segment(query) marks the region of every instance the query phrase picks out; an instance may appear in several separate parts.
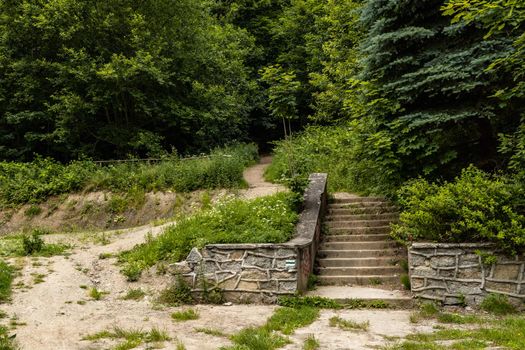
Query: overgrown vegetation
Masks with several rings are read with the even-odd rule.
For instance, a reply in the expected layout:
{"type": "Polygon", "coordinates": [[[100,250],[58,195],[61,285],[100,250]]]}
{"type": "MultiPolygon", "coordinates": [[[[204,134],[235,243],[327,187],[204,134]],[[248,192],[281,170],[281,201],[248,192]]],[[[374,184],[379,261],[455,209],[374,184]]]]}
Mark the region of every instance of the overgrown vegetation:
{"type": "Polygon", "coordinates": [[[97,341],[98,340],[103,339],[124,340],[113,348],[115,350],[123,350],[132,349],[144,343],[148,344],[153,343],[167,341],[171,339],[166,332],[157,328],[153,328],[149,331],[144,331],[137,329],[126,329],[119,327],[114,327],[111,331],[107,330],[104,330],[97,333],[85,336],[83,340],[97,341]]]}
{"type": "Polygon", "coordinates": [[[171,226],[160,235],[154,238],[150,237],[146,242],[121,255],[120,260],[124,265],[123,272],[127,274],[131,271],[134,277],[136,272],[151,266],[162,260],[179,261],[185,258],[192,247],[202,247],[207,244],[216,243],[280,243],[288,241],[293,235],[295,223],[297,219],[295,194],[290,193],[279,193],[279,194],[247,201],[240,199],[227,199],[217,204],[211,209],[202,211],[188,217],[180,218],[175,226],[171,226]]]}
{"type": "Polygon", "coordinates": [[[14,277],[13,272],[14,274],[13,268],[3,260],[0,260],[0,303],[6,302],[9,298],[11,294],[11,287],[14,277]]]}
{"type": "Polygon", "coordinates": [[[224,347],[220,349],[224,350],[245,349],[270,350],[277,349],[291,342],[283,335],[290,335],[297,329],[312,323],[317,319],[319,313],[318,309],[309,307],[289,308],[278,308],[273,315],[269,318],[264,326],[260,327],[245,328],[230,338],[235,344],[233,347],[224,347]]]}
{"type": "Polygon", "coordinates": [[[471,167],[464,170],[461,175],[452,182],[446,182],[442,184],[431,183],[423,179],[413,180],[399,190],[399,202],[403,209],[400,218],[400,224],[393,225],[393,236],[403,242],[426,240],[441,242],[490,242],[494,243],[505,252],[512,254],[525,248],[525,217],[522,213],[523,189],[520,184],[501,176],[491,176],[475,168],[471,167]]]}
{"type": "Polygon", "coordinates": [[[0,349],[5,350],[19,350],[20,348],[17,343],[15,339],[16,338],[16,334],[14,335],[10,335],[7,328],[4,326],[0,326],[0,349]]]}
{"type": "Polygon", "coordinates": [[[126,198],[116,195],[111,198],[108,208],[114,213],[119,214],[126,210],[126,200],[130,197],[143,197],[145,192],[151,191],[168,190],[183,192],[204,189],[242,187],[244,181],[242,175],[244,168],[257,159],[257,147],[252,144],[240,144],[233,146],[215,150],[207,156],[188,160],[178,158],[176,154],[154,164],[141,162],[119,163],[106,166],[98,166],[92,161],[76,161],[65,165],[50,159],[38,158],[30,163],[0,162],[0,206],[9,206],[27,203],[37,203],[44,200],[50,196],[79,191],[88,191],[101,190],[124,194],[126,198]]]}
{"type": "Polygon", "coordinates": [[[8,236],[4,238],[0,239],[0,256],[7,257],[25,256],[42,257],[48,257],[56,255],[66,255],[71,246],[67,244],[59,243],[45,243],[41,236],[48,233],[46,230],[34,229],[31,232],[18,235],[8,236]]]}
{"type": "MultiPolygon", "coordinates": [[[[465,315],[440,311],[433,303],[425,303],[418,314],[418,318],[433,319],[442,324],[468,325],[468,327],[447,326],[437,325],[435,331],[429,334],[423,333],[410,334],[402,341],[390,346],[381,348],[387,350],[413,350],[480,349],[499,347],[516,350],[523,348],[525,341],[523,334],[525,327],[525,319],[522,315],[502,316],[471,314],[465,315]]],[[[498,314],[499,307],[489,309],[491,313],[498,314]]]]}
{"type": "Polygon", "coordinates": [[[364,331],[368,330],[369,326],[369,322],[368,321],[364,322],[358,322],[351,320],[347,320],[342,318],[338,316],[335,316],[331,318],[330,317],[329,324],[331,327],[337,327],[343,330],[347,330],[352,331],[352,330],[359,331],[364,331]]]}
{"type": "Polygon", "coordinates": [[[199,312],[194,309],[186,309],[188,310],[178,311],[171,314],[171,318],[175,320],[181,322],[179,321],[195,320],[199,318],[199,312]]]}

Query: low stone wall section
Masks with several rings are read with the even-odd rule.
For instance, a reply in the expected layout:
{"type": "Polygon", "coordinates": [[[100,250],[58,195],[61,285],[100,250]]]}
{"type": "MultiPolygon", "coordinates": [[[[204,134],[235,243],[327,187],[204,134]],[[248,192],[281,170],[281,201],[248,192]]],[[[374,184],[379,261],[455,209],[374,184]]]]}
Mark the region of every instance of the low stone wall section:
{"type": "Polygon", "coordinates": [[[525,300],[525,254],[510,257],[498,253],[491,244],[473,244],[469,243],[457,244],[433,243],[415,243],[408,249],[410,275],[412,292],[418,297],[424,299],[437,300],[449,305],[465,303],[469,305],[479,305],[488,293],[497,293],[507,295],[511,300],[521,303],[525,300]],[[496,256],[498,262],[491,264],[485,264],[483,256],[496,256]]]}
{"type": "Polygon", "coordinates": [[[289,242],[281,244],[210,244],[199,250],[195,247],[190,253],[185,261],[173,265],[173,272],[181,275],[191,286],[194,292],[203,292],[204,288],[219,288],[227,300],[237,302],[260,302],[271,303],[280,295],[287,295],[306,290],[308,278],[312,272],[321,232],[321,221],[326,209],[327,201],[327,175],[316,173],[309,176],[309,185],[304,194],[304,207],[295,230],[294,238],[289,242]]]}

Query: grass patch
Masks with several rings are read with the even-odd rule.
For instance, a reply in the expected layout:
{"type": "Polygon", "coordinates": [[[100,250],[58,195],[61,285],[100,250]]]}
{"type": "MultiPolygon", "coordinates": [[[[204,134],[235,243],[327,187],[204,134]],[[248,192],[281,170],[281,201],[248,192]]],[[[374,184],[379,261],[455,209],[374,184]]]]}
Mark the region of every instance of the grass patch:
{"type": "Polygon", "coordinates": [[[328,298],[316,296],[308,296],[304,297],[294,296],[285,296],[283,297],[279,297],[277,303],[278,305],[293,308],[302,307],[306,306],[327,309],[339,309],[343,308],[343,305],[336,301],[328,298]]]}
{"type": "Polygon", "coordinates": [[[193,309],[187,309],[187,310],[175,312],[171,314],[171,318],[178,322],[191,320],[195,320],[199,318],[199,312],[193,309]]]}
{"type": "Polygon", "coordinates": [[[493,314],[498,315],[505,315],[509,314],[516,313],[516,309],[513,305],[509,303],[508,299],[505,295],[499,294],[489,294],[483,301],[480,305],[481,309],[493,314]]]}
{"type": "Polygon", "coordinates": [[[88,293],[89,297],[90,297],[94,300],[101,300],[105,295],[110,294],[107,292],[98,290],[96,287],[94,287],[90,289],[88,293]]]}
{"type": "Polygon", "coordinates": [[[65,255],[72,246],[65,244],[59,244],[45,243],[41,237],[45,232],[35,228],[30,234],[8,236],[0,240],[0,256],[7,257],[20,257],[24,256],[43,257],[49,257],[57,255],[65,255]]]}
{"type": "Polygon", "coordinates": [[[138,288],[139,289],[132,289],[128,290],[128,291],[124,297],[121,298],[124,300],[142,300],[146,294],[142,289],[138,288]]]}
{"type": "Polygon", "coordinates": [[[320,344],[318,340],[316,339],[314,335],[309,335],[303,344],[303,350],[316,350],[320,348],[320,344]]]}
{"type": "Polygon", "coordinates": [[[331,327],[337,327],[344,330],[350,330],[367,331],[369,327],[369,323],[368,321],[364,322],[357,322],[350,320],[345,320],[338,316],[335,316],[331,318],[330,317],[329,324],[331,327]]]}
{"type": "Polygon", "coordinates": [[[228,199],[219,203],[209,210],[203,210],[191,216],[180,218],[176,226],[169,227],[160,235],[154,238],[150,236],[145,243],[137,246],[131,250],[120,255],[119,260],[124,266],[122,271],[129,278],[137,278],[141,271],[163,260],[176,261],[184,260],[192,247],[202,247],[207,244],[216,243],[282,243],[287,241],[292,237],[298,216],[296,212],[296,196],[291,193],[279,193],[274,195],[247,201],[239,199],[228,199]]]}
{"type": "Polygon", "coordinates": [[[11,335],[8,333],[8,329],[4,326],[0,326],[0,349],[3,350],[16,350],[20,349],[15,339],[16,335],[11,335]]]}
{"type": "Polygon", "coordinates": [[[166,331],[160,330],[157,328],[153,328],[149,331],[143,331],[139,329],[126,329],[118,327],[115,327],[111,330],[104,330],[97,333],[85,336],[83,340],[95,341],[105,339],[124,340],[112,349],[118,350],[125,350],[134,348],[144,343],[153,343],[171,340],[166,331]]]}
{"type": "Polygon", "coordinates": [[[12,283],[14,278],[13,274],[14,270],[11,266],[4,261],[0,261],[0,303],[6,302],[10,298],[12,287],[12,283]]]}
{"type": "Polygon", "coordinates": [[[170,306],[177,306],[187,304],[193,304],[195,301],[192,294],[191,287],[183,280],[179,277],[176,282],[171,286],[161,292],[158,297],[157,300],[159,303],[170,306]]]}
{"type": "Polygon", "coordinates": [[[195,332],[203,333],[208,335],[220,337],[227,337],[227,334],[217,329],[209,328],[194,328],[195,332]]]}
{"type": "Polygon", "coordinates": [[[297,328],[303,327],[312,323],[318,318],[319,310],[315,308],[305,306],[297,308],[288,308],[286,307],[277,309],[271,317],[267,321],[265,325],[261,327],[252,327],[244,329],[230,338],[235,345],[231,347],[223,347],[222,350],[238,350],[242,349],[265,350],[271,350],[279,348],[291,342],[284,335],[292,334],[297,328]]]}

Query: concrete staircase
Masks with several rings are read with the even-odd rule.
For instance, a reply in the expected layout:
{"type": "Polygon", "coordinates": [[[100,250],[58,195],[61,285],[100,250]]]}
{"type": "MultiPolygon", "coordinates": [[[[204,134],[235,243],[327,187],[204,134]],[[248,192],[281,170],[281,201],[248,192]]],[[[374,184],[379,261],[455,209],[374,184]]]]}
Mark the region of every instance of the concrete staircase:
{"type": "Polygon", "coordinates": [[[398,261],[406,258],[406,252],[389,238],[390,224],[398,220],[397,209],[382,197],[362,197],[346,194],[348,195],[336,197],[329,206],[325,222],[326,230],[317,255],[317,272],[320,284],[325,285],[386,285],[401,289],[400,276],[403,272],[398,261]]]}

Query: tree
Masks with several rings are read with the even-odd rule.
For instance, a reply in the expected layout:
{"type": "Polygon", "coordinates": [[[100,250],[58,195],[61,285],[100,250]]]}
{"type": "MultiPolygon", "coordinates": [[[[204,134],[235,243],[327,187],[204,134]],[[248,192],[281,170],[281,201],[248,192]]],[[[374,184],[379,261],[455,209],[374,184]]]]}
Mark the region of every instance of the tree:
{"type": "Polygon", "coordinates": [[[182,152],[197,151],[246,137],[250,106],[248,102],[255,85],[245,64],[254,44],[251,35],[230,25],[221,25],[210,14],[206,4],[196,0],[154,0],[138,1],[125,0],[105,1],[53,0],[23,1],[1,0],[0,5],[0,153],[0,158],[29,159],[34,152],[67,160],[83,154],[97,158],[122,157],[130,153],[143,154],[176,147],[182,152]]]}

